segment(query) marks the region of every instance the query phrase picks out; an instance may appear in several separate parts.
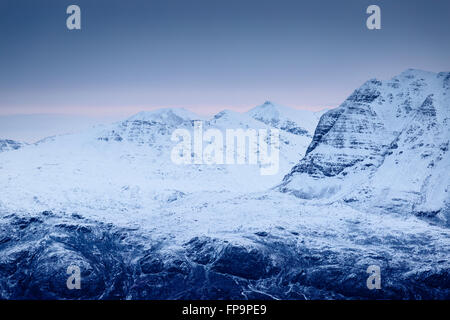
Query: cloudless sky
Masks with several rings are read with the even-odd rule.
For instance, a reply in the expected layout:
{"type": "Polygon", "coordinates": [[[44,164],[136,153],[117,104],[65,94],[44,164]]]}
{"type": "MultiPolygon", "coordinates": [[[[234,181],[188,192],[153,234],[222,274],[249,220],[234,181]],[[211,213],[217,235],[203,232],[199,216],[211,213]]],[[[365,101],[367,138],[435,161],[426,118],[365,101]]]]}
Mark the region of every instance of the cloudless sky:
{"type": "Polygon", "coordinates": [[[161,107],[184,107],[198,113],[209,114],[225,109],[244,110],[269,100],[288,106],[315,109],[338,105],[355,89],[370,78],[388,79],[410,67],[433,71],[450,71],[450,0],[340,0],[289,1],[285,0],[75,0],[0,0],[0,115],[20,113],[51,113],[101,115],[131,114],[140,110],[161,107]],[[366,29],[366,7],[374,3],[381,7],[382,30],[366,29]],[[66,9],[72,3],[81,7],[82,30],[67,30],[66,25],[66,9]]]}

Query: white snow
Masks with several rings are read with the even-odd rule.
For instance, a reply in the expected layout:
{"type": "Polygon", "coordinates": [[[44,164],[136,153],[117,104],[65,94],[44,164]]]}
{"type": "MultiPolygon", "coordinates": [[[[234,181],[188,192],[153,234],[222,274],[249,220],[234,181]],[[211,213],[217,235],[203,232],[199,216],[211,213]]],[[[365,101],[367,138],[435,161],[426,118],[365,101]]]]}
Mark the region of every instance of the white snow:
{"type": "MultiPolygon", "coordinates": [[[[310,200],[272,190],[304,155],[321,114],[292,110],[268,102],[244,114],[225,110],[211,119],[205,119],[205,128],[268,128],[289,121],[306,130],[309,134],[294,134],[281,130],[280,173],[273,176],[261,176],[257,165],[174,165],[170,159],[170,152],[174,144],[170,139],[173,129],[181,127],[192,130],[192,121],[202,118],[185,110],[171,109],[140,113],[124,121],[78,134],[58,136],[13,152],[0,152],[0,213],[20,212],[33,213],[45,210],[70,213],[76,212],[88,217],[124,226],[135,226],[150,231],[152,236],[169,238],[179,245],[197,235],[210,235],[242,243],[252,232],[267,231],[276,236],[285,237],[295,231],[313,247],[351,248],[357,246],[375,250],[388,237],[400,236],[406,239],[422,236],[442,247],[450,245],[449,231],[446,227],[432,225],[416,216],[395,214],[377,210],[377,203],[387,197],[400,196],[407,201],[415,201],[417,192],[429,199],[422,204],[441,203],[447,189],[449,162],[448,153],[431,168],[425,170],[422,157],[406,143],[403,154],[385,158],[376,171],[355,170],[345,178],[335,177],[320,180],[307,175],[299,175],[291,184],[314,199],[310,200]],[[337,201],[345,197],[354,197],[364,205],[360,207],[337,201]],[[361,244],[366,237],[377,237],[378,243],[373,245],[361,244]],[[361,193],[367,186],[376,190],[366,200],[361,193]],[[396,161],[402,164],[396,168],[396,161]]],[[[369,136],[367,140],[398,136],[412,121],[408,118],[396,116],[404,97],[395,95],[401,91],[390,86],[394,80],[382,84],[383,98],[388,98],[391,92],[395,98],[391,103],[372,106],[385,127],[379,135],[369,136]]],[[[352,148],[333,149],[320,144],[317,150],[331,161],[336,161],[336,155],[355,152],[352,148]]],[[[423,102],[429,90],[422,86],[418,93],[406,73],[411,100],[423,102]]],[[[448,116],[448,96],[436,97],[442,107],[437,108],[439,123],[444,124],[448,116]]],[[[423,140],[439,144],[448,137],[448,122],[445,127],[447,133],[436,135],[431,131],[422,135],[423,140]]],[[[368,150],[357,150],[364,155],[371,155],[368,150]]],[[[428,85],[435,86],[441,83],[437,80],[428,85]]],[[[392,141],[380,141],[384,144],[392,141]]]]}
{"type": "MultiPolygon", "coordinates": [[[[154,111],[141,112],[123,121],[100,127],[96,127],[79,134],[64,135],[53,137],[14,152],[5,152],[0,154],[0,207],[10,211],[22,210],[27,211],[49,210],[66,211],[98,211],[106,214],[136,210],[149,211],[165,203],[174,194],[188,194],[206,192],[252,192],[266,190],[276,185],[289,170],[303,155],[312,137],[281,132],[280,140],[280,169],[277,175],[269,176],[261,176],[258,165],[177,165],[172,163],[170,153],[175,144],[170,140],[171,134],[176,128],[185,128],[192,131],[192,120],[204,120],[204,130],[215,128],[222,130],[238,128],[271,129],[269,125],[254,119],[248,115],[226,110],[209,119],[205,119],[191,112],[181,109],[161,109],[154,111]]],[[[317,122],[319,118],[309,118],[317,122]]]]}
{"type": "Polygon", "coordinates": [[[339,108],[344,111],[331,130],[321,139],[321,143],[311,152],[310,157],[325,167],[357,160],[357,163],[344,169],[342,173],[331,177],[313,177],[305,173],[293,175],[286,187],[301,197],[319,198],[323,201],[350,200],[354,206],[362,210],[372,211],[377,208],[408,214],[425,212],[430,214],[440,210],[439,217],[444,221],[449,221],[448,203],[450,203],[450,184],[448,147],[450,138],[450,91],[444,81],[445,73],[438,74],[411,69],[388,81],[369,80],[357,91],[367,94],[378,91],[379,95],[373,102],[361,104],[350,100],[345,101],[339,108]]]}

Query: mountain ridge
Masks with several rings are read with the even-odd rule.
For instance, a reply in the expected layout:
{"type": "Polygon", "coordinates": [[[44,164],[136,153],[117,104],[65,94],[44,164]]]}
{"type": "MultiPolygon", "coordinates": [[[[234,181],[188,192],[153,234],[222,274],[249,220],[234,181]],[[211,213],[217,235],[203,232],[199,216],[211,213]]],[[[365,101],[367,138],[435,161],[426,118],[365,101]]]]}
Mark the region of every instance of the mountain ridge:
{"type": "MultiPolygon", "coordinates": [[[[285,173],[269,178],[261,178],[255,166],[175,165],[170,162],[171,134],[176,127],[192,131],[192,119],[168,110],[139,116],[103,127],[94,128],[81,134],[56,136],[11,152],[0,152],[0,298],[9,299],[347,299],[448,299],[450,295],[450,228],[441,222],[450,161],[449,156],[447,111],[442,109],[441,101],[447,102],[446,73],[431,82],[407,73],[399,80],[370,80],[339,107],[323,114],[312,137],[280,130],[280,162],[285,173]],[[66,290],[68,265],[80,266],[83,290],[66,290]],[[382,290],[367,290],[368,266],[377,266],[381,269],[382,290]],[[271,187],[284,177],[286,190],[271,187]]],[[[249,116],[225,111],[203,122],[204,128],[271,128],[266,124],[249,116]]]]}
{"type": "Polygon", "coordinates": [[[331,110],[322,116],[305,156],[282,181],[280,191],[290,192],[301,198],[306,198],[344,200],[362,208],[367,201],[372,206],[396,212],[414,212],[419,215],[436,216],[441,220],[448,221],[449,215],[447,207],[449,202],[448,187],[450,183],[446,170],[448,162],[447,146],[449,142],[450,96],[446,81],[450,78],[450,73],[434,73],[410,69],[389,80],[383,81],[372,79],[366,82],[352,93],[338,108],[331,110]],[[436,188],[426,184],[428,179],[434,179],[436,185],[441,186],[438,197],[436,188]],[[389,176],[395,175],[401,183],[392,183],[389,176]]]}

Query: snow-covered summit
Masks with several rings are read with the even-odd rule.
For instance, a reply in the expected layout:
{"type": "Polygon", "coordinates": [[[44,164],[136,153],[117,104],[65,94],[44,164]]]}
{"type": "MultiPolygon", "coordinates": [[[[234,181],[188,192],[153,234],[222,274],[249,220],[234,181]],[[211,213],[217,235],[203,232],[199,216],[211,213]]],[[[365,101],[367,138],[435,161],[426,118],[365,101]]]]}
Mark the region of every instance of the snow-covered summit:
{"type": "Polygon", "coordinates": [[[226,109],[218,113],[211,118],[208,122],[210,126],[224,129],[237,128],[250,128],[255,129],[266,128],[270,128],[267,125],[256,120],[247,114],[234,111],[226,109]]]}
{"type": "Polygon", "coordinates": [[[436,73],[424,70],[412,68],[409,68],[402,72],[398,75],[392,78],[395,79],[408,79],[427,78],[434,78],[436,75],[436,73]]]}
{"type": "Polygon", "coordinates": [[[446,83],[450,77],[448,73],[433,73],[410,69],[387,81],[369,80],[351,94],[346,101],[337,108],[328,112],[322,116],[306,155],[285,178],[281,186],[281,191],[290,192],[301,198],[336,200],[341,199],[354,206],[376,208],[390,211],[439,217],[444,220],[449,220],[450,159],[448,149],[450,137],[450,91],[446,83]]]}
{"type": "Polygon", "coordinates": [[[156,122],[168,125],[173,124],[179,124],[185,121],[198,120],[204,119],[202,117],[190,111],[183,108],[162,108],[152,111],[142,111],[128,118],[127,121],[141,121],[156,122]]]}
{"type": "Polygon", "coordinates": [[[316,112],[291,108],[276,104],[270,101],[266,101],[265,103],[254,108],[248,111],[247,114],[253,118],[269,125],[294,134],[301,135],[308,135],[312,136],[319,120],[321,115],[325,112],[322,111],[316,112]]]}

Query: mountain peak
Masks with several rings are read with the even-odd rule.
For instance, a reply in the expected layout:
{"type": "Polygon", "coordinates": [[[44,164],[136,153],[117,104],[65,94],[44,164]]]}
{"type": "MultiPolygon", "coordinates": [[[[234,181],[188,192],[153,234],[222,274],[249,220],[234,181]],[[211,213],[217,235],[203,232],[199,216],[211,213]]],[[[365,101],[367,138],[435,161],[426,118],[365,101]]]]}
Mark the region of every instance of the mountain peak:
{"type": "Polygon", "coordinates": [[[396,77],[394,78],[405,78],[409,79],[416,78],[424,78],[432,76],[434,77],[436,74],[436,73],[419,69],[418,69],[411,68],[407,69],[401,73],[396,77]]]}
{"type": "MultiPolygon", "coordinates": [[[[443,172],[448,170],[448,140],[449,142],[446,74],[409,69],[389,81],[370,80],[358,89],[339,107],[324,114],[315,130],[314,136],[305,156],[285,178],[280,190],[292,193],[300,198],[351,201],[353,206],[365,207],[369,204],[387,211],[402,213],[415,213],[420,216],[434,217],[448,208],[447,179],[443,172]]],[[[440,214],[439,218],[443,221],[450,221],[448,214],[440,214]]]]}
{"type": "Polygon", "coordinates": [[[270,101],[266,101],[261,105],[257,106],[247,112],[253,117],[256,115],[264,113],[262,114],[264,114],[266,118],[268,116],[278,118],[283,109],[285,111],[291,110],[295,110],[285,107],[283,107],[270,101]]]}
{"type": "Polygon", "coordinates": [[[317,113],[312,111],[296,109],[284,106],[274,103],[271,101],[265,101],[264,104],[258,106],[248,111],[247,114],[254,119],[269,125],[294,134],[308,134],[312,135],[322,113],[322,112],[317,113]]]}
{"type": "Polygon", "coordinates": [[[186,121],[201,119],[201,117],[194,113],[183,108],[162,108],[152,111],[142,111],[128,118],[127,121],[150,121],[159,122],[167,124],[170,124],[174,122],[180,123],[186,121]]]}

